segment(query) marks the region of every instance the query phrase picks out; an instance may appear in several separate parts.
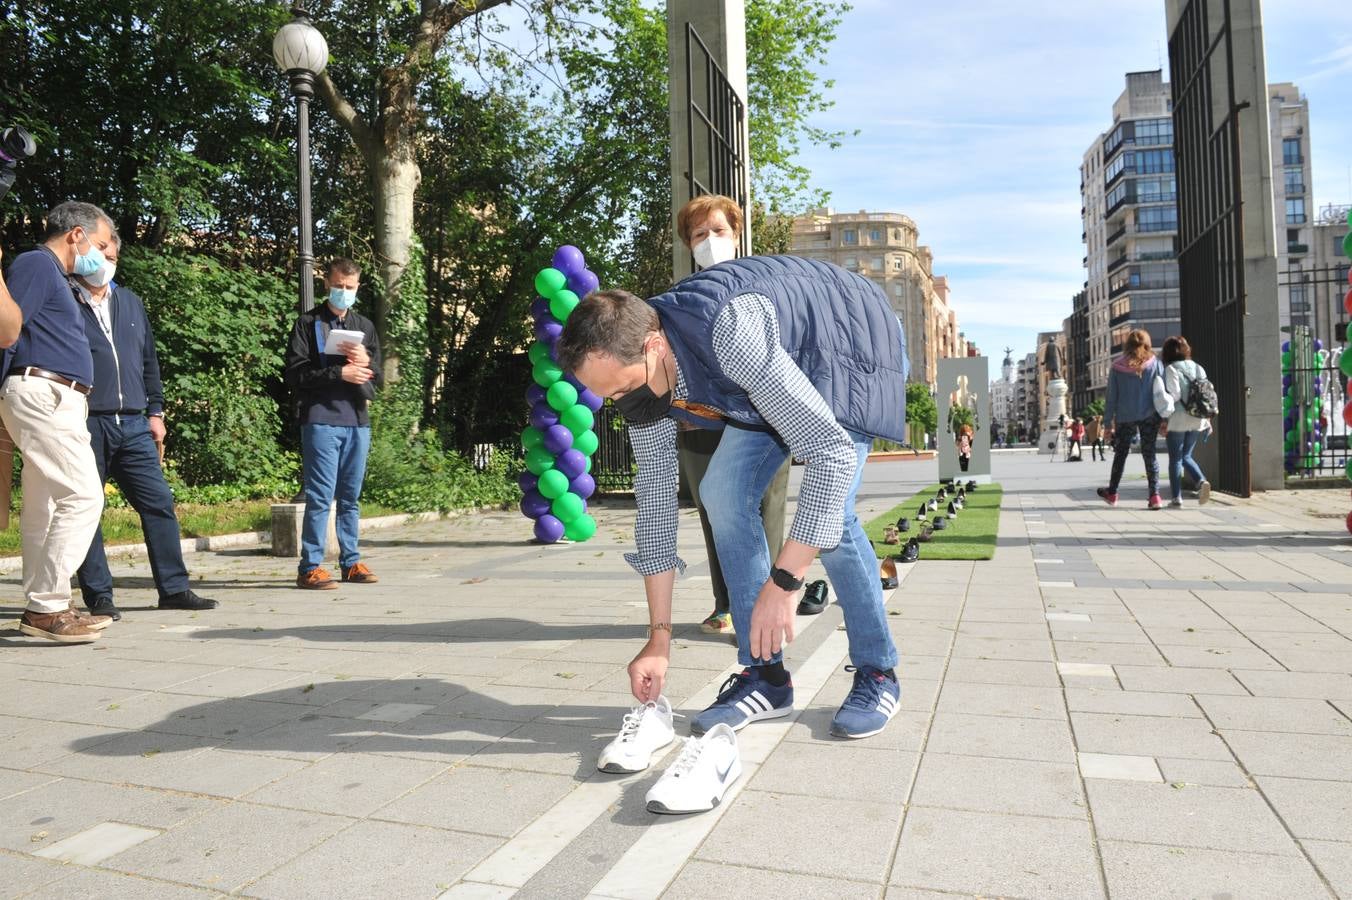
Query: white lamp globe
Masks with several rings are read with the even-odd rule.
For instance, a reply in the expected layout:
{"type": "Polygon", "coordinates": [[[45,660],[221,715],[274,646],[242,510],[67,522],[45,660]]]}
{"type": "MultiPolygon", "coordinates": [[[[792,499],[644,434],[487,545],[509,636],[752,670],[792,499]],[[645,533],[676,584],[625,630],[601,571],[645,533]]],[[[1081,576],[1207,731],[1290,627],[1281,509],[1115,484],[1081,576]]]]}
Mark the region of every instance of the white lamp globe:
{"type": "Polygon", "coordinates": [[[320,31],[305,21],[292,21],[283,26],[276,34],[272,47],[275,64],[284,73],[299,70],[317,75],[325,70],[328,59],[328,49],[326,40],[320,31]]]}

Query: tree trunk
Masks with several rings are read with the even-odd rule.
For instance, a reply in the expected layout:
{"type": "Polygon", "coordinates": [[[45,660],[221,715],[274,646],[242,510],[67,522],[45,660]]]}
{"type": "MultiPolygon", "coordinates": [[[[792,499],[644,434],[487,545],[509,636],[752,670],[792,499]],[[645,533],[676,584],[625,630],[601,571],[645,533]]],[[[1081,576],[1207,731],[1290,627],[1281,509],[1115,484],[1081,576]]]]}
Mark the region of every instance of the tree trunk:
{"type": "Polygon", "coordinates": [[[399,147],[372,162],[373,184],[375,200],[375,251],[377,268],[384,289],[374,316],[384,354],[384,374],[387,384],[399,379],[399,349],[390,339],[390,314],[397,303],[402,278],[410,260],[414,223],[414,197],[422,176],[411,147],[399,147]]]}

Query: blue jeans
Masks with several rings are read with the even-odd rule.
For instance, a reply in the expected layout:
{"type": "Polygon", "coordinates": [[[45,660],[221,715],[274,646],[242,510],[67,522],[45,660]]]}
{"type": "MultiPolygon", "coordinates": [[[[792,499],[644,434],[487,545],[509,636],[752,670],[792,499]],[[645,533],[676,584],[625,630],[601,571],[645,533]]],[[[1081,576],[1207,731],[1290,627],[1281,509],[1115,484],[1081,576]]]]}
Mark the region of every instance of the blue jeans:
{"type": "MultiPolygon", "coordinates": [[[[154,582],[161,599],[189,590],[189,578],[181,548],[181,537],[172,493],[166,482],[159,460],[158,450],[150,433],[145,415],[90,415],[87,420],[92,448],[100,479],[104,484],[111,477],[127,501],[139,513],[154,582]]],[[[113,585],[100,528],[95,534],[84,561],[76,573],[86,605],[98,600],[113,600],[113,585]]]]}
{"type": "MultiPolygon", "coordinates": [[[[771,660],[753,660],[750,649],[750,619],[755,602],[769,575],[772,560],[760,514],[761,497],[788,456],[788,449],[774,433],[727,427],[711,461],[699,491],[711,523],[730,596],[740,664],[746,666],[781,660],[779,653],[771,660]]],[[[844,615],[852,664],[886,670],[897,665],[897,653],[887,622],[876,555],[855,512],[855,500],[872,439],[852,433],[858,465],[844,505],[844,525],[840,545],[822,552],[820,556],[844,615]]]]}
{"type": "Polygon", "coordinates": [[[1172,499],[1182,499],[1182,475],[1185,469],[1189,476],[1199,483],[1205,480],[1204,473],[1192,457],[1192,453],[1198,441],[1200,432],[1194,430],[1181,432],[1169,431],[1165,437],[1169,460],[1169,468],[1168,472],[1172,499]]]}
{"type": "Polygon", "coordinates": [[[318,567],[323,560],[330,505],[336,500],[336,530],[340,551],[339,564],[344,570],[358,562],[359,499],[370,445],[370,428],[366,426],[341,426],[306,424],[301,429],[304,490],[306,503],[303,521],[299,572],[304,574],[318,567]]]}

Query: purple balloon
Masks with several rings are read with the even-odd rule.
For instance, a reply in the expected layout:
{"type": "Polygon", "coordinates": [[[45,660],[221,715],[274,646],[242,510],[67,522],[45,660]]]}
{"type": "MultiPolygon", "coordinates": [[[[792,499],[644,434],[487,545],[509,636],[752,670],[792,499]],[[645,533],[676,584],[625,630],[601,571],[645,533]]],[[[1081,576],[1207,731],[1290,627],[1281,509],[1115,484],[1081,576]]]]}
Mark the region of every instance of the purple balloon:
{"type": "Polygon", "coordinates": [[[594,413],[600,410],[604,402],[603,398],[586,388],[579,391],[578,402],[584,405],[594,413]]]}
{"type": "Polygon", "coordinates": [[[532,406],[530,414],[530,421],[532,425],[543,432],[552,426],[558,424],[558,414],[548,406],[546,401],[532,406]]]}
{"type": "Polygon", "coordinates": [[[1284,341],[1281,346],[1281,352],[1290,352],[1290,341],[1284,341]]]}
{"type": "Polygon", "coordinates": [[[571,372],[566,372],[562,379],[571,385],[580,393],[586,388],[571,372]]]}
{"type": "Polygon", "coordinates": [[[552,259],[552,266],[566,276],[570,276],[585,271],[586,265],[583,254],[577,247],[570,245],[563,245],[557,249],[552,259]]]}
{"type": "Polygon", "coordinates": [[[525,395],[527,401],[532,407],[546,402],[547,393],[546,389],[533,382],[526,390],[525,395]]]}
{"type": "Polygon", "coordinates": [[[581,452],[575,449],[571,449],[559,454],[555,464],[557,469],[571,480],[586,472],[587,459],[581,452]]]}
{"type": "Polygon", "coordinates": [[[534,528],[534,533],[537,540],[543,543],[550,544],[557,542],[564,535],[564,525],[560,520],[551,514],[546,513],[539,516],[536,520],[534,528]]]}
{"type": "Polygon", "coordinates": [[[584,501],[591,496],[595,492],[596,486],[593,477],[589,474],[585,472],[572,479],[569,484],[569,490],[573,493],[581,497],[584,501]]]}
{"type": "Polygon", "coordinates": [[[552,344],[556,342],[564,327],[559,322],[551,318],[536,324],[534,328],[534,334],[537,339],[543,342],[552,344]]]}
{"type": "Polygon", "coordinates": [[[599,278],[588,269],[584,269],[576,274],[570,274],[568,278],[568,287],[581,298],[586,296],[599,288],[599,278]]]}
{"type": "Polygon", "coordinates": [[[1323,349],[1323,344],[1322,339],[1315,339],[1313,344],[1313,348],[1316,352],[1323,349]]]}
{"type": "Polygon", "coordinates": [[[1292,382],[1292,377],[1289,375],[1282,375],[1282,384],[1284,388],[1289,388],[1292,382]]]}
{"type": "Polygon", "coordinates": [[[546,298],[537,296],[531,305],[530,310],[532,314],[537,320],[543,316],[550,314],[550,307],[549,302],[546,298]]]}
{"type": "Polygon", "coordinates": [[[523,471],[518,477],[518,485],[524,494],[536,489],[538,482],[538,477],[528,471],[523,471]]]}
{"type": "Polygon", "coordinates": [[[524,516],[534,519],[538,519],[550,511],[551,501],[534,489],[525,493],[519,507],[524,516]]]}
{"type": "Polygon", "coordinates": [[[557,455],[572,448],[573,439],[572,432],[566,427],[560,424],[555,424],[545,430],[542,444],[549,452],[557,455]]]}

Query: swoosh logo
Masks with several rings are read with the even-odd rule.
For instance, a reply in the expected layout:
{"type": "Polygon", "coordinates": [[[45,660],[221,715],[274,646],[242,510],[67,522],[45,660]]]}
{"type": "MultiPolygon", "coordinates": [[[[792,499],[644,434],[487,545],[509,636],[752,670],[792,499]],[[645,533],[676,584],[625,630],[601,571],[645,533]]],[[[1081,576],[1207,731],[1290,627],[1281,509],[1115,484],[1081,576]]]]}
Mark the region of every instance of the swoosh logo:
{"type": "Polygon", "coordinates": [[[718,770],[720,781],[726,781],[729,773],[736,762],[736,757],[730,759],[726,766],[718,770]]]}

